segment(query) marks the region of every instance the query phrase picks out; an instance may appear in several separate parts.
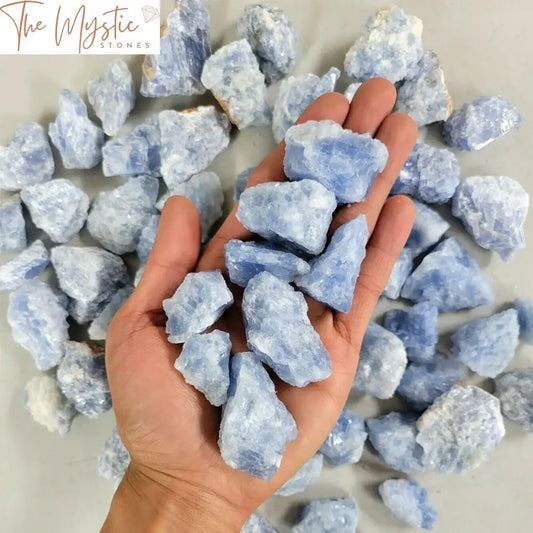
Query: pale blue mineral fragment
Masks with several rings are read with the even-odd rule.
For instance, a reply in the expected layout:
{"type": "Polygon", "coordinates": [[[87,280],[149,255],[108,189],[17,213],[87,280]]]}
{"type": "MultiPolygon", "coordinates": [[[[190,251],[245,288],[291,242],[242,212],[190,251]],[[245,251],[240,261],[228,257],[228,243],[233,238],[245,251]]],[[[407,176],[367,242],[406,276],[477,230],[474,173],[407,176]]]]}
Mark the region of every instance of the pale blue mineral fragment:
{"type": "Polygon", "coordinates": [[[489,459],[495,449],[505,434],[505,430],[501,413],[499,400],[482,389],[472,386],[457,386],[438,398],[421,416],[417,421],[418,433],[416,440],[424,449],[422,460],[426,469],[442,473],[459,473],[476,468],[489,459]]]}
{"type": "Polygon", "coordinates": [[[495,382],[495,396],[500,400],[503,413],[508,418],[519,424],[524,430],[533,433],[533,368],[519,369],[503,373],[496,377],[495,382]]]}
{"type": "Polygon", "coordinates": [[[245,190],[249,180],[254,171],[255,171],[256,167],[250,167],[239,174],[236,179],[234,187],[234,201],[236,202],[239,200],[242,193],[245,190]]]}
{"type": "Polygon", "coordinates": [[[65,243],[81,230],[86,220],[90,202],[87,194],[81,189],[77,187],[69,180],[60,178],[41,184],[30,186],[21,191],[21,198],[28,210],[35,226],[45,231],[52,241],[58,243],[65,243]]]}
{"type": "Polygon", "coordinates": [[[422,36],[423,25],[421,20],[414,16],[410,16],[396,6],[391,5],[383,8],[374,15],[370,17],[362,34],[348,51],[345,60],[344,66],[347,75],[359,81],[364,81],[370,78],[379,77],[387,79],[393,83],[399,82],[405,78],[414,76],[423,53],[422,36]]]}
{"type": "Polygon", "coordinates": [[[19,195],[13,195],[5,199],[0,199],[0,253],[7,251],[17,250],[25,248],[27,244],[25,223],[19,195]]]}
{"type": "Polygon", "coordinates": [[[240,533],[278,533],[267,521],[267,520],[257,513],[253,513],[247,521],[243,526],[240,533]]]}
{"type": "Polygon", "coordinates": [[[45,427],[49,432],[56,432],[63,436],[69,432],[72,421],[77,413],[74,406],[62,393],[59,389],[56,381],[53,376],[44,373],[34,377],[26,384],[24,391],[24,407],[31,415],[35,422],[45,427]]]}
{"type": "Polygon", "coordinates": [[[346,498],[344,499],[331,499],[313,500],[305,506],[296,525],[291,528],[291,533],[355,533],[358,521],[358,512],[354,498],[346,498]]]}
{"type": "Polygon", "coordinates": [[[271,182],[260,184],[252,188],[246,189],[241,196],[236,216],[241,223],[250,231],[270,240],[311,255],[316,255],[323,251],[326,244],[327,236],[333,213],[337,206],[334,194],[315,181],[304,180],[296,182],[271,182]]]}
{"type": "Polygon", "coordinates": [[[101,128],[97,126],[88,118],[87,107],[78,94],[70,90],[62,90],[59,100],[58,114],[55,121],[49,124],[49,135],[53,143],[61,155],[64,167],[68,169],[89,169],[98,165],[102,158],[102,147],[104,143],[104,134],[101,128]]]}
{"type": "Polygon", "coordinates": [[[262,272],[268,272],[283,281],[292,282],[299,276],[309,272],[310,266],[306,261],[276,245],[270,243],[249,241],[231,240],[225,245],[225,263],[231,281],[236,284],[245,287],[252,278],[262,272]]]}
{"type": "Polygon", "coordinates": [[[136,94],[136,90],[132,75],[125,61],[120,59],[109,65],[105,73],[89,82],[88,87],[88,99],[98,117],[102,122],[102,126],[105,133],[110,136],[116,135],[127,119],[135,104],[136,94]]]}
{"type": "Polygon", "coordinates": [[[281,496],[288,496],[302,492],[318,480],[322,471],[324,456],[320,453],[318,453],[313,456],[295,473],[293,477],[282,486],[275,494],[281,496]]]}
{"type": "Polygon", "coordinates": [[[116,427],[115,427],[110,436],[105,442],[103,450],[98,456],[97,460],[98,466],[98,471],[100,476],[117,484],[121,481],[130,463],[130,457],[128,452],[124,446],[121,440],[116,427]]]}
{"type": "Polygon", "coordinates": [[[401,297],[417,302],[430,301],[438,307],[440,312],[452,312],[464,309],[469,309],[494,302],[494,293],[490,284],[475,261],[455,238],[448,238],[441,243],[428,255],[424,259],[407,280],[402,290],[401,297]]]}
{"type": "Polygon", "coordinates": [[[57,365],[64,356],[64,345],[68,338],[68,333],[67,312],[65,308],[67,304],[66,298],[41,281],[33,280],[10,294],[8,310],[8,322],[11,326],[13,339],[31,354],[38,370],[47,370],[57,365]]]}
{"type": "Polygon", "coordinates": [[[100,192],[94,201],[87,219],[87,229],[92,237],[96,240],[105,248],[119,255],[136,250],[142,231],[148,223],[155,212],[155,204],[157,199],[159,187],[159,180],[148,176],[138,176],[131,178],[124,184],[111,191],[100,192]]]}
{"type": "Polygon", "coordinates": [[[450,228],[450,224],[436,211],[425,204],[414,200],[416,211],[416,215],[413,227],[406,244],[406,248],[411,250],[414,258],[426,251],[439,242],[444,235],[450,228]]]}
{"type": "Polygon", "coordinates": [[[118,290],[113,295],[108,303],[93,321],[88,329],[89,338],[93,340],[105,340],[107,335],[107,331],[114,316],[133,292],[133,288],[129,285],[118,290]]]}
{"type": "Polygon", "coordinates": [[[27,281],[37,278],[49,263],[50,259],[49,254],[42,241],[36,240],[27,248],[12,259],[0,265],[0,290],[12,290],[17,288],[27,281]]]}
{"type": "Polygon", "coordinates": [[[518,317],[520,328],[520,337],[526,344],[533,344],[533,300],[525,300],[517,299],[515,302],[515,308],[518,313],[518,317]]]}
{"type": "Polygon", "coordinates": [[[529,205],[529,195],[517,181],[505,176],[473,176],[464,180],[459,186],[454,196],[452,211],[453,215],[461,219],[467,231],[481,247],[498,252],[503,260],[509,260],[516,251],[525,247],[524,231],[523,227],[527,216],[529,205]]]}
{"type": "Polygon", "coordinates": [[[387,399],[392,397],[399,383],[407,365],[407,358],[405,348],[401,340],[395,335],[374,322],[370,322],[368,326],[361,349],[359,362],[353,388],[360,390],[380,399],[387,399]]]}
{"type": "Polygon", "coordinates": [[[205,89],[200,80],[203,67],[206,60],[211,55],[210,40],[210,20],[206,5],[202,0],[177,0],[176,7],[169,15],[166,23],[163,27],[159,54],[146,56],[143,65],[143,77],[140,91],[143,96],[150,97],[162,97],[176,95],[192,95],[205,93],[205,89]]]}
{"type": "Polygon", "coordinates": [[[247,39],[259,62],[260,67],[268,84],[273,84],[285,77],[293,68],[296,60],[298,36],[294,27],[283,10],[273,6],[261,4],[247,5],[236,24],[237,37],[247,39]]]}
{"type": "Polygon", "coordinates": [[[410,526],[427,530],[433,530],[437,519],[437,513],[430,501],[427,490],[422,487],[415,482],[410,480],[400,479],[391,479],[381,483],[378,489],[385,506],[400,520],[410,526]]]}
{"type": "Polygon", "coordinates": [[[394,300],[399,298],[403,286],[406,280],[413,270],[413,252],[408,248],[404,248],[400,253],[392,271],[387,285],[383,292],[383,295],[390,299],[394,300]]]}
{"type": "Polygon", "coordinates": [[[451,337],[454,357],[466,365],[480,376],[494,378],[504,370],[514,356],[519,340],[519,330],[518,315],[514,308],[485,318],[479,318],[458,329],[451,337]]]}
{"type": "Polygon", "coordinates": [[[344,92],[344,95],[347,100],[351,103],[352,102],[355,95],[361,86],[363,82],[354,82],[349,85],[344,92]]]}
{"type": "Polygon", "coordinates": [[[323,95],[334,91],[336,83],[340,76],[340,71],[336,68],[331,68],[328,72],[321,77],[311,74],[304,75],[296,77],[291,76],[282,81],[274,107],[273,114],[273,132],[276,142],[280,142],[284,139],[286,131],[294,124],[307,107],[319,97],[323,95]]]}
{"type": "Polygon", "coordinates": [[[291,285],[278,279],[268,272],[261,272],[249,282],[244,292],[242,307],[248,347],[284,381],[294,386],[303,387],[312,382],[322,381],[331,375],[331,363],[329,355],[308,317],[308,307],[303,294],[293,289],[291,285]]]}
{"type": "Polygon", "coordinates": [[[55,167],[52,151],[45,131],[41,125],[31,122],[24,122],[17,127],[13,138],[7,146],[0,146],[0,190],[17,191],[27,186],[48,181],[52,178],[55,167]]]}
{"type": "Polygon", "coordinates": [[[220,406],[226,403],[229,385],[229,362],[231,350],[231,343],[229,334],[219,330],[215,330],[209,333],[195,334],[186,340],[181,353],[175,362],[175,367],[182,375],[187,383],[191,385],[204,394],[208,401],[215,406],[220,406]]]}
{"type": "Polygon", "coordinates": [[[358,217],[347,222],[336,230],[325,252],[310,261],[311,272],[298,277],[295,282],[299,288],[316,300],[340,312],[346,313],[351,309],[355,287],[362,262],[366,255],[366,246],[368,238],[368,229],[365,215],[359,215],[358,217]]]}
{"type": "Polygon", "coordinates": [[[160,218],[160,214],[153,214],[148,220],[141,232],[137,246],[137,254],[141,262],[145,263],[151,250],[155,242],[157,232],[160,218]]]}
{"type": "Polygon", "coordinates": [[[339,124],[331,120],[309,121],[302,124],[293,126],[286,132],[286,149],[284,161],[284,168],[286,176],[293,181],[307,179],[317,181],[336,195],[337,201],[341,204],[360,202],[366,198],[376,177],[385,168],[388,158],[388,151],[385,145],[368,134],[358,134],[344,128],[339,124]]]}
{"type": "Polygon", "coordinates": [[[163,307],[168,319],[166,327],[169,342],[178,344],[184,342],[195,334],[204,332],[220,318],[226,309],[233,304],[233,295],[229,290],[221,273],[217,270],[192,273],[187,275],[172,297],[163,301],[163,307]]]}
{"type": "Polygon", "coordinates": [[[283,403],[277,398],[274,384],[258,358],[253,353],[238,353],[231,358],[230,371],[230,387],[228,393],[228,400],[223,409],[219,438],[219,446],[224,461],[234,469],[240,470],[260,479],[269,480],[277,473],[287,444],[297,438],[297,429],[295,421],[283,403]]]}
{"type": "Polygon", "coordinates": [[[336,424],[318,451],[324,455],[330,464],[334,466],[340,466],[357,463],[361,458],[367,436],[364,419],[361,416],[351,413],[344,409],[341,414],[336,424]]]}

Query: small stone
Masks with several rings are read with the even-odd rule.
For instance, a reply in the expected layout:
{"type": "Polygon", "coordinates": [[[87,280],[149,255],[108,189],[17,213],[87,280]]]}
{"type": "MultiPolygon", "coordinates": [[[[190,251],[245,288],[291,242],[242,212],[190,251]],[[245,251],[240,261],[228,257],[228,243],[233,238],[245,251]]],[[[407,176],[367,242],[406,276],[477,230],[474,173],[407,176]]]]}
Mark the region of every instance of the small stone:
{"type": "Polygon", "coordinates": [[[32,122],[24,122],[17,127],[13,138],[7,146],[0,146],[0,190],[13,191],[18,191],[28,186],[49,181],[52,177],[55,167],[52,151],[44,128],[39,124],[32,122]]]}
{"type": "Polygon", "coordinates": [[[89,338],[93,340],[105,340],[107,335],[107,331],[114,316],[133,292],[133,288],[129,285],[118,290],[111,298],[107,304],[90,325],[88,332],[89,338]]]}
{"type": "Polygon", "coordinates": [[[240,533],[278,533],[263,517],[256,513],[253,513],[247,521],[243,526],[240,533]]]}
{"type": "Polygon", "coordinates": [[[68,339],[68,333],[67,312],[65,308],[67,304],[66,298],[41,281],[33,280],[10,294],[7,319],[12,331],[13,339],[32,355],[38,370],[47,370],[59,364],[64,355],[64,344],[68,339]]]}
{"type": "Polygon", "coordinates": [[[255,171],[256,167],[250,167],[239,174],[236,179],[234,187],[234,201],[236,202],[239,200],[242,193],[245,190],[249,180],[254,171],[255,171]]]}
{"type": "Polygon", "coordinates": [[[340,466],[357,463],[361,458],[367,436],[365,425],[365,421],[361,416],[351,413],[344,409],[339,418],[336,424],[318,451],[324,455],[330,464],[334,466],[340,466]]]}
{"type": "Polygon", "coordinates": [[[428,250],[440,241],[444,235],[450,228],[450,224],[436,211],[425,204],[414,200],[416,211],[415,221],[413,227],[406,244],[406,248],[412,251],[413,257],[417,257],[428,250]]]}
{"type": "Polygon", "coordinates": [[[132,75],[125,61],[119,59],[108,66],[107,71],[102,75],[90,81],[88,87],[88,99],[98,117],[102,122],[103,129],[106,134],[110,136],[116,135],[125,122],[135,105],[136,94],[136,90],[132,75]]]}
{"type": "Polygon", "coordinates": [[[115,427],[112,432],[110,437],[106,441],[103,450],[97,457],[99,475],[104,478],[114,482],[117,485],[123,478],[130,463],[130,457],[128,452],[124,446],[121,440],[116,427],[115,427]]]}
{"type": "Polygon", "coordinates": [[[467,231],[481,247],[498,252],[503,260],[509,260],[516,250],[525,248],[524,225],[527,216],[529,205],[529,195],[517,181],[505,176],[474,176],[466,179],[459,186],[453,199],[452,214],[461,219],[467,231]]]}
{"type": "Polygon", "coordinates": [[[58,113],[55,121],[49,124],[49,136],[62,157],[63,164],[66,169],[90,169],[98,165],[102,158],[102,147],[104,143],[104,132],[88,118],[87,107],[78,94],[70,90],[63,90],[59,99],[58,113]]]}
{"type": "Polygon", "coordinates": [[[355,500],[351,498],[343,499],[331,499],[313,500],[305,506],[302,512],[298,523],[291,528],[291,533],[355,533],[358,521],[358,513],[355,500]]]}
{"type": "Polygon", "coordinates": [[[297,278],[296,283],[299,288],[316,300],[340,312],[348,313],[352,306],[354,291],[361,264],[366,254],[366,246],[368,238],[368,229],[365,215],[360,215],[339,227],[335,232],[325,252],[310,261],[311,271],[297,278]]]}
{"type": "Polygon", "coordinates": [[[284,404],[277,398],[273,382],[257,357],[250,353],[238,353],[231,358],[230,371],[230,387],[228,393],[228,400],[223,410],[220,430],[219,445],[224,461],[233,468],[247,473],[259,479],[270,480],[278,471],[287,443],[293,441],[297,436],[296,423],[284,404]]]}
{"type": "Polygon", "coordinates": [[[369,18],[363,33],[349,50],[346,56],[344,66],[347,75],[359,81],[364,81],[370,78],[379,77],[388,79],[392,84],[415,75],[418,69],[418,64],[423,55],[422,34],[423,25],[421,20],[414,16],[410,16],[398,7],[391,5],[381,9],[374,16],[369,18]]]}
{"type": "Polygon", "coordinates": [[[294,386],[305,387],[310,383],[324,380],[331,375],[331,361],[328,353],[308,318],[308,307],[303,294],[295,290],[287,283],[278,279],[268,272],[263,272],[254,277],[246,287],[242,302],[242,307],[248,347],[284,381],[294,386]]]}
{"type": "Polygon", "coordinates": [[[21,252],[12,259],[0,265],[0,290],[12,290],[19,287],[29,280],[37,278],[50,262],[49,254],[42,241],[36,240],[26,249],[21,252]]]}
{"type": "Polygon", "coordinates": [[[13,195],[0,201],[0,253],[8,251],[24,249],[27,244],[25,222],[22,210],[20,198],[18,195],[13,195]]]}
{"type": "Polygon", "coordinates": [[[361,82],[354,82],[349,85],[346,89],[344,93],[345,98],[351,103],[352,102],[355,95],[363,83],[361,82]]]}
{"type": "Polygon", "coordinates": [[[142,263],[146,262],[155,242],[160,218],[160,215],[153,214],[148,220],[144,228],[142,229],[137,247],[137,255],[142,263]]]}
{"type": "Polygon", "coordinates": [[[363,340],[358,367],[353,386],[355,388],[380,399],[387,399],[392,397],[399,383],[407,365],[407,358],[405,348],[401,340],[395,335],[374,322],[370,322],[363,340]]]}
{"type": "Polygon", "coordinates": [[[200,80],[203,67],[206,60],[211,54],[210,41],[210,25],[209,14],[206,6],[202,0],[177,0],[176,7],[169,15],[162,31],[159,54],[146,56],[143,65],[143,75],[140,93],[146,97],[163,97],[175,95],[189,95],[202,94],[206,91],[200,80]]]}
{"type": "Polygon", "coordinates": [[[260,184],[252,188],[246,189],[241,196],[236,216],[241,223],[250,231],[268,239],[296,250],[313,255],[319,254],[324,249],[331,220],[337,205],[334,195],[320,184],[310,180],[304,180],[296,182],[271,182],[260,184]]]}
{"type": "Polygon", "coordinates": [[[399,298],[402,288],[413,269],[413,252],[408,248],[404,248],[400,253],[392,271],[387,285],[383,292],[383,295],[390,299],[394,300],[399,298]]]}
{"type": "Polygon", "coordinates": [[[418,433],[416,440],[424,448],[423,463],[427,469],[441,473],[459,473],[476,468],[489,459],[492,453],[505,434],[505,430],[498,399],[478,387],[470,386],[457,386],[438,398],[433,405],[426,410],[417,421],[418,433]]]}
{"type": "Polygon", "coordinates": [[[504,415],[511,420],[517,423],[526,431],[533,433],[533,368],[528,368],[510,371],[503,373],[496,377],[495,382],[495,395],[500,401],[504,415]]]}
{"type": "Polygon", "coordinates": [[[379,485],[379,492],[385,506],[400,520],[410,526],[428,530],[433,530],[437,519],[437,513],[429,500],[428,491],[413,481],[401,479],[390,479],[379,485]]]}
{"type": "Polygon", "coordinates": [[[194,334],[203,333],[219,319],[227,308],[233,304],[233,295],[229,290],[221,273],[217,270],[192,273],[187,275],[172,297],[163,301],[163,307],[168,319],[166,327],[169,342],[178,344],[186,341],[194,334]]]}
{"type": "Polygon", "coordinates": [[[438,307],[440,312],[452,312],[464,309],[469,309],[494,302],[494,291],[475,261],[455,238],[448,238],[441,243],[428,255],[424,259],[407,280],[402,290],[401,296],[416,302],[430,301],[438,307]]]}
{"type": "Polygon", "coordinates": [[[454,357],[465,364],[480,376],[494,378],[504,370],[514,356],[519,340],[519,330],[518,315],[514,308],[485,318],[479,318],[458,329],[451,337],[454,357]]]}
{"type": "Polygon", "coordinates": [[[324,457],[321,453],[317,453],[302,466],[291,479],[284,484],[275,494],[279,496],[290,496],[304,491],[318,480],[322,471],[324,457]]]}
{"type": "Polygon", "coordinates": [[[86,220],[90,201],[88,195],[81,189],[77,187],[69,180],[60,178],[41,184],[33,185],[26,188],[21,192],[21,198],[28,210],[35,226],[45,231],[52,241],[56,243],[66,243],[81,230],[86,220]]]}
{"type": "Polygon", "coordinates": [[[533,300],[523,300],[517,299],[515,302],[515,309],[517,310],[520,329],[520,337],[526,344],[533,344],[533,300]]]}
{"type": "Polygon", "coordinates": [[[73,404],[63,396],[57,385],[56,380],[51,376],[47,374],[42,374],[31,379],[24,388],[24,407],[31,415],[35,422],[45,427],[49,432],[56,432],[62,436],[66,435],[70,430],[72,422],[77,413],[73,404]]]}
{"type": "Polygon", "coordinates": [[[276,142],[280,142],[284,139],[286,131],[294,124],[307,107],[319,97],[323,95],[334,91],[336,83],[340,76],[340,71],[336,68],[331,68],[328,72],[321,77],[311,74],[304,75],[296,77],[291,76],[282,81],[274,107],[273,114],[273,132],[276,142]]]}
{"type": "Polygon", "coordinates": [[[220,406],[226,403],[230,379],[229,374],[229,362],[231,350],[231,343],[229,334],[215,329],[210,333],[192,335],[184,344],[181,354],[176,360],[175,367],[183,376],[186,382],[202,392],[210,403],[215,406],[220,406]]]}
{"type": "Polygon", "coordinates": [[[91,236],[105,248],[118,255],[122,255],[136,250],[142,231],[147,225],[155,211],[155,205],[158,195],[159,183],[157,179],[147,176],[139,176],[128,179],[126,183],[110,191],[100,192],[94,201],[87,219],[87,228],[91,236]]]}
{"type": "Polygon", "coordinates": [[[283,281],[292,282],[299,276],[309,272],[310,266],[306,261],[278,246],[265,242],[230,240],[225,247],[225,262],[231,282],[245,288],[251,279],[261,272],[268,272],[283,281]]]}

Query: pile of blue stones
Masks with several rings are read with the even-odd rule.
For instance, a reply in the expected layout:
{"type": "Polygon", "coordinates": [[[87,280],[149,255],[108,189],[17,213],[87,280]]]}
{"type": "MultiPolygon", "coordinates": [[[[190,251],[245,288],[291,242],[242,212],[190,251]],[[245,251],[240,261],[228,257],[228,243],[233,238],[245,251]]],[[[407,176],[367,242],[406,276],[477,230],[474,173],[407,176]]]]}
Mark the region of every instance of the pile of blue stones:
{"type": "MultiPolygon", "coordinates": [[[[275,141],[286,140],[284,167],[288,181],[246,187],[254,168],[244,170],[236,179],[237,218],[257,239],[229,242],[224,253],[229,282],[244,289],[242,305],[248,352],[233,354],[229,333],[216,329],[218,320],[234,301],[227,280],[220,271],[191,273],[170,299],[164,301],[169,342],[183,345],[175,369],[215,407],[222,407],[219,447],[226,464],[266,481],[277,473],[287,444],[299,434],[292,415],[278,398],[268,367],[281,380],[298,388],[330,377],[331,359],[308,317],[305,294],[342,314],[349,311],[369,235],[364,215],[344,224],[328,239],[329,225],[338,206],[364,201],[376,177],[387,166],[388,149],[376,139],[348,131],[330,120],[293,125],[312,100],[335,89],[341,70],[332,67],[325,75],[289,76],[297,58],[297,30],[282,10],[260,4],[247,6],[236,24],[237,40],[211,53],[209,13],[201,0],[178,0],[161,38],[161,54],[145,58],[140,93],[147,98],[211,93],[219,104],[155,113],[133,128],[123,128],[136,102],[136,86],[126,63],[120,60],[88,85],[88,100],[102,125],[92,122],[83,99],[70,89],[61,92],[57,117],[46,132],[38,123],[21,123],[9,145],[0,148],[0,191],[6,191],[0,204],[0,252],[14,254],[0,265],[0,290],[11,290],[7,317],[15,340],[30,353],[40,374],[32,378],[25,389],[24,405],[37,422],[64,436],[77,415],[95,418],[112,408],[104,360],[104,342],[110,321],[138,283],[155,238],[161,210],[168,196],[181,195],[193,201],[201,216],[204,243],[222,214],[224,197],[219,177],[207,168],[230,143],[231,129],[271,124],[275,141]],[[100,165],[104,176],[123,181],[114,189],[92,198],[66,178],[58,177],[50,140],[66,169],[90,169],[100,165]],[[67,244],[84,227],[98,246],[77,247],[67,244]],[[136,252],[140,262],[133,282],[123,257],[136,252]],[[28,245],[26,223],[28,217],[43,235],[28,245]],[[72,322],[86,326],[88,340],[71,338],[72,322]],[[38,279],[50,264],[58,284],[38,279]]],[[[422,46],[422,21],[391,5],[374,14],[347,53],[343,70],[351,81],[344,94],[350,101],[364,80],[381,76],[398,85],[397,110],[410,114],[419,126],[438,123],[447,149],[417,142],[391,193],[412,196],[417,211],[415,225],[384,292],[385,298],[409,300],[414,305],[388,311],[382,324],[369,323],[353,388],[382,400],[398,395],[410,409],[367,420],[345,409],[322,447],[277,494],[285,496],[301,492],[319,478],[324,461],[334,467],[359,462],[367,441],[385,465],[401,473],[427,472],[458,473],[474,469],[487,460],[505,435],[502,414],[533,433],[533,368],[507,370],[520,340],[533,345],[533,301],[517,300],[511,309],[464,324],[451,336],[452,354],[439,353],[438,315],[493,304],[495,295],[483,271],[457,239],[446,235],[451,224],[429,204],[446,204],[479,246],[497,252],[505,262],[525,245],[523,227],[530,201],[521,184],[507,176],[470,176],[461,180],[456,151],[480,150],[521,123],[520,113],[502,96],[483,96],[454,110],[437,55],[422,46]],[[495,394],[462,383],[472,372],[495,381],[495,394]]],[[[384,503],[399,519],[417,528],[433,529],[437,516],[425,490],[412,480],[388,479],[378,489],[384,503]]],[[[353,498],[311,501],[304,509],[292,532],[354,532],[359,518],[353,498]]],[[[99,473],[118,484],[130,461],[115,428],[98,460],[99,473]]],[[[262,516],[254,514],[242,529],[246,532],[275,532],[262,516]]]]}

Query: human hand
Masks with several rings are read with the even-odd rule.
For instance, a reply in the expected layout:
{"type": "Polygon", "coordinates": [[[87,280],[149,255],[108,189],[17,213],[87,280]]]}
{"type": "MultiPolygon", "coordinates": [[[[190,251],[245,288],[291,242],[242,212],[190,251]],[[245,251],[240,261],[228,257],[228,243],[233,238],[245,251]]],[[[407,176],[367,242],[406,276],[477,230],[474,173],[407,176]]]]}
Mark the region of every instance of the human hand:
{"type": "MultiPolygon", "coordinates": [[[[416,141],[417,127],[407,115],[391,113],[396,97],[394,86],[385,80],[373,79],[362,85],[350,106],[343,96],[334,93],[321,96],[304,113],[299,121],[331,119],[358,133],[372,133],[388,147],[389,159],[386,168],[376,180],[366,201],[339,209],[332,224],[332,230],[360,214],[366,214],[370,237],[355,291],[353,306],[347,314],[339,313],[308,299],[309,316],[331,357],[332,375],[327,380],[298,389],[277,380],[276,391],[295,419],[299,437],[288,445],[279,472],[267,483],[225,465],[217,445],[221,410],[209,404],[203,395],[187,384],[173,366],[180,348],[168,342],[165,330],[166,319],[161,302],[172,295],[188,273],[195,270],[224,270],[224,246],[231,239],[248,239],[252,236],[236,219],[234,209],[204,251],[200,253],[201,230],[199,217],[193,205],[182,197],[173,197],[167,202],[162,214],[156,241],[139,286],[114,319],[108,332],[106,362],[119,433],[131,456],[131,464],[115,496],[104,531],[138,531],[237,532],[252,512],[290,478],[319,448],[336,422],[349,394],[356,370],[361,342],[376,303],[388,281],[393,266],[410,233],[415,213],[413,204],[405,197],[388,197],[392,185],[416,141]]],[[[215,327],[230,332],[234,352],[247,351],[240,309],[242,291],[233,286],[236,303],[215,327]]],[[[284,180],[283,168],[284,146],[282,142],[256,169],[248,185],[284,180]]]]}

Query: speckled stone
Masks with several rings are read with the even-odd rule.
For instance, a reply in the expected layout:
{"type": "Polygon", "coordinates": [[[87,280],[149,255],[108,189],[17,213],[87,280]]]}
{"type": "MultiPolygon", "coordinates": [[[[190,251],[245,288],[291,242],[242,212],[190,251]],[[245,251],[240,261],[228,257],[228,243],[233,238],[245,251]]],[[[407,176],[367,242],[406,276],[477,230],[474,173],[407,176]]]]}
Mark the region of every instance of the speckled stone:
{"type": "Polygon", "coordinates": [[[133,288],[131,286],[128,286],[118,289],[107,304],[94,320],[88,329],[89,338],[93,340],[105,340],[107,335],[107,331],[114,316],[133,292],[133,288]]]}
{"type": "Polygon", "coordinates": [[[413,227],[406,244],[406,248],[412,251],[413,257],[417,257],[428,250],[440,241],[444,235],[450,228],[450,224],[436,211],[425,204],[414,200],[416,211],[415,221],[413,227]]]}
{"type": "Polygon", "coordinates": [[[25,248],[27,244],[25,222],[22,210],[20,198],[17,194],[0,200],[0,253],[8,251],[19,250],[25,248]]]}
{"type": "Polygon", "coordinates": [[[130,463],[130,457],[128,452],[124,446],[121,440],[116,427],[115,427],[110,436],[105,442],[103,450],[98,456],[97,460],[98,466],[98,472],[100,476],[117,484],[121,481],[130,463]]]}
{"type": "Polygon", "coordinates": [[[404,248],[400,253],[392,271],[387,285],[383,292],[383,295],[390,299],[394,300],[399,298],[402,288],[413,269],[413,252],[408,248],[404,248]]]}
{"type": "Polygon", "coordinates": [[[293,477],[282,486],[275,494],[279,496],[290,496],[302,492],[318,480],[322,471],[324,457],[321,453],[317,453],[310,458],[296,473],[293,477]]]}
{"type": "Polygon", "coordinates": [[[525,300],[517,299],[515,302],[515,308],[518,313],[518,317],[520,328],[520,339],[528,344],[533,344],[533,300],[525,300]]]}
{"type": "Polygon", "coordinates": [[[277,531],[260,515],[254,512],[243,526],[240,533],[277,533],[277,531]]]}
{"type": "Polygon", "coordinates": [[[358,513],[355,500],[351,498],[343,499],[330,499],[314,500],[307,504],[303,509],[298,523],[291,528],[291,533],[355,533],[358,521],[358,513]]]}
{"type": "Polygon", "coordinates": [[[344,95],[347,100],[351,103],[352,102],[355,95],[361,86],[363,82],[354,82],[349,85],[344,92],[344,95]]]}
{"type": "Polygon", "coordinates": [[[256,167],[250,167],[239,174],[236,179],[234,187],[234,201],[236,202],[239,200],[242,193],[245,189],[251,176],[255,170],[256,167]]]}
{"type": "Polygon", "coordinates": [[[496,377],[495,382],[495,396],[500,400],[503,413],[508,418],[519,424],[524,430],[533,433],[533,368],[519,369],[503,373],[496,377]]]}
{"type": "Polygon", "coordinates": [[[36,240],[27,248],[10,260],[0,265],[0,291],[5,290],[12,290],[19,287],[29,280],[37,278],[50,262],[49,254],[42,241],[36,240]]]}

